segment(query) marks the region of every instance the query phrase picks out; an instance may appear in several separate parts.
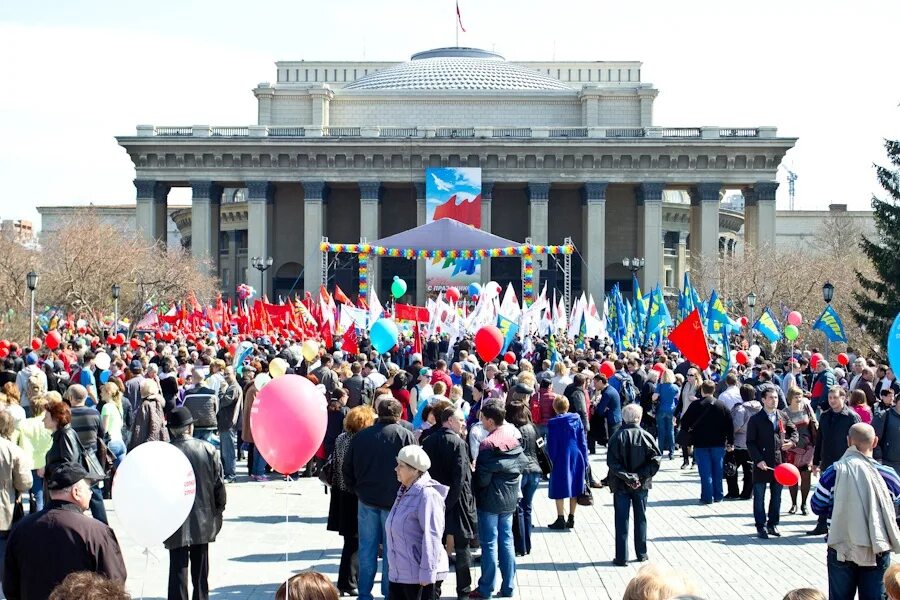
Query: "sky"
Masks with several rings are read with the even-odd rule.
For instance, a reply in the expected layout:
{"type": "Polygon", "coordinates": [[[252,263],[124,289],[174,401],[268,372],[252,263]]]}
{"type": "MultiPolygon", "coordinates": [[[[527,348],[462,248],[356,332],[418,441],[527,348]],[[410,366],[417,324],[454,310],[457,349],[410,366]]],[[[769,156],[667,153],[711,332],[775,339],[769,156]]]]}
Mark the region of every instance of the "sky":
{"type": "MultiPolygon", "coordinates": [[[[67,204],[118,204],[135,202],[134,167],[113,136],[134,134],[136,124],[177,125],[247,125],[256,122],[256,103],[251,91],[261,81],[274,81],[276,60],[406,60],[416,51],[455,44],[455,0],[302,0],[265,2],[160,0],[150,3],[92,0],[33,2],[7,0],[0,4],[0,177],[3,183],[0,217],[39,220],[35,206],[67,204]]],[[[654,106],[654,124],[664,126],[778,127],[778,135],[800,138],[784,161],[797,175],[795,208],[823,209],[832,203],[845,203],[852,209],[868,209],[872,193],[880,193],[871,165],[886,162],[882,139],[900,137],[900,87],[894,43],[900,18],[900,2],[893,0],[757,0],[753,2],[633,0],[628,2],[601,0],[458,0],[466,33],[460,33],[459,45],[494,49],[510,60],[642,60],[642,80],[661,90],[654,106]]],[[[788,207],[786,173],[779,169],[778,208],[788,207]]],[[[188,189],[172,192],[170,201],[189,200],[188,189]]]]}

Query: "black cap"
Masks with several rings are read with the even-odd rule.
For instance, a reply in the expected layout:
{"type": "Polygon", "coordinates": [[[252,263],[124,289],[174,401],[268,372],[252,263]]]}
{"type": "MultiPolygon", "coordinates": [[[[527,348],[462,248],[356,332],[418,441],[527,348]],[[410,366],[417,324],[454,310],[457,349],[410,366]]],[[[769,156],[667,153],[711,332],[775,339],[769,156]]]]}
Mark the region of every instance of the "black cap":
{"type": "Polygon", "coordinates": [[[65,462],[54,468],[47,479],[47,486],[48,490],[61,490],[69,487],[84,479],[88,479],[88,473],[81,465],[71,462],[65,462]]]}
{"type": "Polygon", "coordinates": [[[168,427],[175,428],[185,427],[195,422],[194,419],[189,409],[183,406],[179,406],[171,411],[168,418],[168,427]]]}
{"type": "Polygon", "coordinates": [[[518,394],[529,395],[535,394],[533,388],[523,383],[517,383],[513,388],[513,392],[518,394]]]}

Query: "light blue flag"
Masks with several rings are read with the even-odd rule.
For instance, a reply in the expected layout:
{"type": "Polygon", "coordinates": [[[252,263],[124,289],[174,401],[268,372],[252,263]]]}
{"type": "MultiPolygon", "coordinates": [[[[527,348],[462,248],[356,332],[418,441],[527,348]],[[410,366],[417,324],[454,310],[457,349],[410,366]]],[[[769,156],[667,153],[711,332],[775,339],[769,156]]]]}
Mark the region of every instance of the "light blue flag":
{"type": "Polygon", "coordinates": [[[771,314],[768,308],[766,308],[751,328],[761,333],[771,342],[776,342],[781,338],[780,327],[778,323],[771,314]]]}
{"type": "Polygon", "coordinates": [[[822,331],[831,342],[846,342],[847,339],[842,321],[836,311],[828,304],[823,312],[811,327],[813,328],[822,331]]]}
{"type": "Polygon", "coordinates": [[[710,296],[706,317],[707,321],[707,332],[711,335],[718,335],[724,330],[725,326],[731,326],[731,320],[728,316],[725,310],[724,305],[721,299],[714,289],[710,296]]]}
{"type": "Polygon", "coordinates": [[[497,325],[504,337],[504,342],[501,350],[501,354],[505,353],[514,340],[519,328],[519,326],[513,321],[501,315],[498,315],[498,320],[497,325]]]}

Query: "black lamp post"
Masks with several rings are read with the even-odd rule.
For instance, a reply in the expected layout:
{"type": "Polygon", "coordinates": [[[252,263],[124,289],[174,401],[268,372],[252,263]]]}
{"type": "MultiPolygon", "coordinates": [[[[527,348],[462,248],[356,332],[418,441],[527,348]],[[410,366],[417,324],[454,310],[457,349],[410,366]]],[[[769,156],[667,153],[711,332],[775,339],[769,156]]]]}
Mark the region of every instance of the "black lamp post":
{"type": "Polygon", "coordinates": [[[120,287],[117,283],[112,285],[111,290],[112,296],[114,303],[114,319],[112,331],[112,335],[116,335],[117,333],[119,318],[119,307],[120,287]]]}
{"type": "MultiPolygon", "coordinates": [[[[834,285],[827,281],[823,285],[822,289],[823,299],[829,306],[833,298],[834,292],[834,285]]],[[[825,345],[825,359],[830,361],[830,341],[826,334],[825,345]]]]}
{"type": "Polygon", "coordinates": [[[26,283],[27,287],[30,292],[30,334],[32,339],[34,336],[34,323],[35,319],[34,315],[35,311],[34,307],[35,305],[35,293],[38,277],[37,273],[33,271],[29,271],[26,276],[26,283]]]}
{"type": "Polygon", "coordinates": [[[270,255],[269,257],[251,257],[251,266],[259,271],[261,275],[261,288],[260,293],[265,295],[265,278],[264,274],[273,264],[273,259],[270,255]]]}
{"type": "Polygon", "coordinates": [[[750,320],[748,324],[748,334],[750,339],[751,345],[753,342],[753,331],[752,327],[755,322],[754,315],[754,310],[756,303],[757,297],[755,293],[751,291],[747,297],[747,305],[749,309],[750,313],[750,320]]]}

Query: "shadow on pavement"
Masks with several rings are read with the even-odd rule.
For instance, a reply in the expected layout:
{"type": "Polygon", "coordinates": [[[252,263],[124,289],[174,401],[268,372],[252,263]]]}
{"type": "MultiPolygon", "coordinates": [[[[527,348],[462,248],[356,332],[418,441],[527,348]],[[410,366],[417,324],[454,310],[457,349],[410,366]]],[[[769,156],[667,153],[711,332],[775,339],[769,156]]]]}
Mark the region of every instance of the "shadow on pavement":
{"type": "MultiPolygon", "coordinates": [[[[304,561],[321,560],[340,556],[341,551],[334,549],[327,549],[325,550],[303,550],[295,552],[290,552],[288,557],[290,561],[304,561]]],[[[280,553],[264,554],[254,554],[236,557],[229,559],[236,562],[285,562],[285,552],[280,553]]]]}
{"type": "MultiPolygon", "coordinates": [[[[282,524],[287,521],[285,516],[271,515],[250,515],[239,517],[232,517],[224,519],[227,522],[256,523],[263,524],[282,524]]],[[[327,516],[302,516],[290,515],[289,519],[289,523],[326,524],[328,520],[327,516]]]]}

